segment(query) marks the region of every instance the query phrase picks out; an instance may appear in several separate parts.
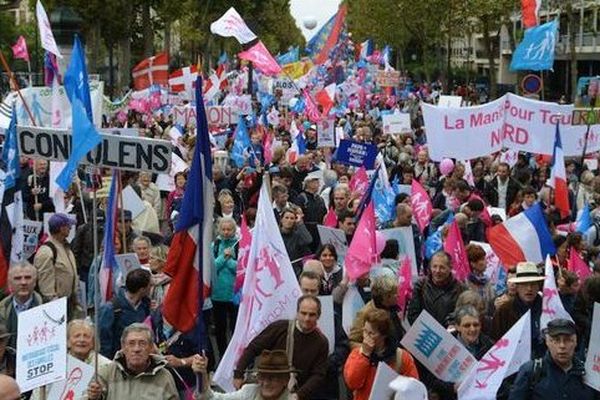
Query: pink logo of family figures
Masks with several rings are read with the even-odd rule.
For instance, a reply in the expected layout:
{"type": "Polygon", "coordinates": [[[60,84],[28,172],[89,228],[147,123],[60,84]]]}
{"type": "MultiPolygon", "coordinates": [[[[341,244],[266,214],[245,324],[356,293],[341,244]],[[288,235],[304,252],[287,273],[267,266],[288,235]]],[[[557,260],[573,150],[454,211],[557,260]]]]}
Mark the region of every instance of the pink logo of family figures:
{"type": "Polygon", "coordinates": [[[47,343],[48,341],[55,337],[55,327],[49,328],[47,321],[45,321],[41,327],[36,325],[31,333],[27,337],[27,342],[29,346],[35,345],[39,345],[47,343]]]}
{"type": "Polygon", "coordinates": [[[488,355],[484,356],[480,361],[483,365],[483,366],[477,368],[477,373],[482,372],[488,372],[487,376],[485,376],[483,380],[476,379],[476,388],[480,389],[484,389],[487,387],[487,383],[491,376],[494,374],[506,364],[506,361],[500,358],[493,353],[496,351],[508,347],[509,343],[510,343],[509,339],[502,338],[498,341],[488,355]]]}
{"type": "Polygon", "coordinates": [[[542,312],[543,314],[547,314],[551,316],[553,316],[556,314],[556,310],[552,307],[550,305],[553,297],[557,295],[558,294],[556,289],[547,288],[543,288],[543,297],[542,312]]]}

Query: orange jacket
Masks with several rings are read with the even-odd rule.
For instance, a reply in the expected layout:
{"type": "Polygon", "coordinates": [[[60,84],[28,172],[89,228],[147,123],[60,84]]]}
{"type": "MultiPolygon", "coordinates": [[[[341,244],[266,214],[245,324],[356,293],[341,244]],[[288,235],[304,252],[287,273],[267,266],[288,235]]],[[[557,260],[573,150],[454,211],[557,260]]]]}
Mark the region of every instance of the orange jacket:
{"type": "MultiPolygon", "coordinates": [[[[368,400],[375,377],[377,367],[370,364],[369,358],[361,353],[361,347],[353,349],[346,361],[344,368],[344,379],[349,389],[353,391],[353,396],[354,400],[368,400]]],[[[401,375],[414,378],[419,379],[418,372],[413,358],[408,351],[402,349],[401,364],[400,372],[396,367],[396,361],[387,364],[401,375]]]]}

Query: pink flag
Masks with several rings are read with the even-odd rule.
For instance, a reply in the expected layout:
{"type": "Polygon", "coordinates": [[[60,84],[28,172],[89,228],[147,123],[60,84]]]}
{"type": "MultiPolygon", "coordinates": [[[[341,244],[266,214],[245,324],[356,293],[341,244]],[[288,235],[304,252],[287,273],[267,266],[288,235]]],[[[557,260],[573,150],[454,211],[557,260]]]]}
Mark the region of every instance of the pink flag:
{"type": "Polygon", "coordinates": [[[262,42],[263,41],[258,41],[257,43],[248,49],[238,54],[238,57],[252,62],[255,68],[264,74],[270,76],[275,76],[283,71],[277,62],[272,56],[262,42]]]}
{"type": "Polygon", "coordinates": [[[300,289],[275,218],[265,179],[260,191],[257,210],[256,223],[250,248],[242,292],[242,296],[233,336],[219,364],[214,376],[214,381],[227,391],[233,391],[233,372],[241,355],[250,342],[271,323],[280,320],[293,319],[296,314],[296,303],[301,294],[300,289]]]}
{"type": "Polygon", "coordinates": [[[588,278],[591,274],[590,268],[585,262],[580,255],[575,249],[571,247],[570,252],[568,263],[569,270],[570,270],[576,273],[580,279],[582,281],[588,278]]]}
{"type": "Polygon", "coordinates": [[[450,254],[454,268],[454,274],[456,279],[460,281],[466,281],[470,271],[468,259],[462,237],[456,219],[449,226],[448,234],[444,243],[444,251],[450,254]]]}
{"type": "Polygon", "coordinates": [[[16,59],[22,59],[26,61],[26,62],[30,62],[27,46],[25,38],[21,35],[18,39],[16,43],[12,46],[13,56],[16,59]]]}
{"type": "Polygon", "coordinates": [[[308,91],[304,90],[303,93],[304,98],[305,102],[305,107],[306,115],[311,122],[318,122],[321,118],[320,114],[318,110],[317,106],[314,101],[311,97],[308,91]]]}
{"type": "Polygon", "coordinates": [[[531,318],[529,310],[513,326],[470,370],[458,388],[458,398],[462,400],[496,399],[496,394],[504,378],[518,371],[521,365],[530,360],[531,346],[531,318]]]}
{"type": "Polygon", "coordinates": [[[324,219],[324,226],[335,228],[337,227],[338,219],[333,207],[330,207],[329,210],[324,219]]]}
{"type": "Polygon", "coordinates": [[[245,216],[243,214],[240,228],[239,253],[237,259],[237,263],[236,276],[234,286],[234,292],[238,292],[243,287],[244,279],[248,262],[249,251],[252,241],[252,237],[245,216]]]}
{"type": "Polygon", "coordinates": [[[411,188],[411,204],[417,224],[421,232],[423,232],[431,220],[432,212],[432,204],[427,191],[423,187],[416,179],[413,178],[411,188]]]}
{"type": "Polygon", "coordinates": [[[362,197],[366,191],[369,185],[369,179],[364,166],[361,166],[354,174],[351,179],[349,185],[351,192],[358,194],[362,197]]]}
{"type": "Polygon", "coordinates": [[[406,305],[412,294],[412,264],[410,258],[407,256],[405,256],[402,261],[402,262],[398,271],[398,280],[397,299],[397,303],[401,311],[404,310],[406,305]]]}
{"type": "Polygon", "coordinates": [[[554,319],[559,318],[567,319],[572,321],[572,318],[564,308],[557,289],[556,284],[554,271],[550,255],[547,255],[545,265],[545,277],[543,290],[542,311],[540,318],[540,331],[546,328],[548,323],[554,319]]]}
{"type": "Polygon", "coordinates": [[[469,200],[475,199],[479,200],[483,203],[484,207],[482,213],[481,211],[480,217],[484,224],[488,227],[492,226],[492,223],[491,216],[487,207],[487,205],[485,201],[478,195],[474,193],[473,192],[469,198],[469,200]]]}
{"type": "Polygon", "coordinates": [[[365,209],[359,222],[353,238],[346,255],[345,261],[346,271],[350,281],[354,281],[370,271],[372,264],[376,263],[378,258],[376,242],[376,226],[373,202],[371,201],[365,209]]]}
{"type": "Polygon", "coordinates": [[[273,145],[273,135],[267,130],[269,129],[263,129],[264,134],[263,139],[264,156],[265,160],[265,165],[270,164],[272,160],[273,154],[272,143],[273,145]]]}

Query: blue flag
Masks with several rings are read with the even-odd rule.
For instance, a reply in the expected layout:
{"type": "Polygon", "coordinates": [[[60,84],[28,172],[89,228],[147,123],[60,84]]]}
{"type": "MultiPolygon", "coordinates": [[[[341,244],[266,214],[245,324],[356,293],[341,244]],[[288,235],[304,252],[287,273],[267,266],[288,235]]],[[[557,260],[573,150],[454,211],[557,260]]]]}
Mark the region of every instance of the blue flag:
{"type": "Polygon", "coordinates": [[[290,111],[297,113],[301,113],[304,111],[305,107],[305,103],[303,97],[299,97],[301,98],[297,98],[297,100],[293,106],[291,107],[290,111]]]}
{"type": "Polygon", "coordinates": [[[5,134],[5,140],[2,152],[2,161],[3,161],[6,174],[4,182],[5,190],[15,187],[17,179],[20,177],[20,171],[19,152],[17,142],[17,134],[16,129],[17,121],[16,112],[13,106],[10,124],[8,129],[5,134]]]}
{"type": "Polygon", "coordinates": [[[585,233],[592,225],[592,220],[589,205],[587,202],[584,205],[584,207],[580,216],[576,223],[576,232],[583,233],[585,233]]]}
{"type": "Polygon", "coordinates": [[[299,46],[295,46],[297,47],[291,47],[288,52],[283,54],[276,57],[279,64],[282,65],[293,63],[298,61],[299,59],[299,46]]]}
{"type": "Polygon", "coordinates": [[[218,60],[218,65],[221,65],[226,64],[229,62],[228,55],[226,51],[224,51],[221,55],[218,60]]]}
{"type": "Polygon", "coordinates": [[[89,120],[93,123],[93,116],[88,77],[85,59],[85,52],[78,36],[75,35],[72,57],[64,77],[64,84],[65,90],[70,101],[73,103],[73,98],[76,97],[82,102],[89,120]]]}
{"type": "Polygon", "coordinates": [[[231,158],[234,164],[238,168],[243,168],[247,156],[245,153],[245,149],[249,147],[251,143],[248,131],[246,125],[244,117],[241,115],[235,132],[234,141],[231,153],[231,158]]]}
{"type": "Polygon", "coordinates": [[[545,24],[526,30],[523,40],[515,50],[510,67],[511,71],[524,70],[530,70],[539,71],[552,69],[558,32],[558,22],[555,20],[545,24]]]}
{"type": "Polygon", "coordinates": [[[438,227],[435,232],[429,235],[424,244],[424,253],[426,259],[430,259],[436,252],[442,250],[443,246],[442,237],[442,230],[444,226],[451,223],[454,219],[454,213],[450,212],[445,222],[438,227]]]}
{"type": "Polygon", "coordinates": [[[393,219],[395,212],[394,213],[395,205],[395,195],[389,182],[384,182],[384,179],[381,168],[379,167],[372,195],[375,213],[380,226],[393,219]]]}

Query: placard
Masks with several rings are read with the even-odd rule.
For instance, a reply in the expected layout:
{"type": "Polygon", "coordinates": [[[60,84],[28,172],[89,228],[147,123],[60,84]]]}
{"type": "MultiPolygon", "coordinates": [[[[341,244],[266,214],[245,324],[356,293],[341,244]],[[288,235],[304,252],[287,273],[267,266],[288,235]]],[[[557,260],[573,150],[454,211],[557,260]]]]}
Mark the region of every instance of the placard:
{"type": "Polygon", "coordinates": [[[386,240],[394,239],[397,240],[399,247],[399,254],[408,256],[411,261],[411,275],[415,280],[418,276],[418,272],[412,226],[406,227],[398,227],[377,231],[382,234],[383,234],[386,240]]]}
{"type": "MultiPolygon", "coordinates": [[[[136,171],[148,171],[154,173],[169,173],[172,146],[169,141],[139,137],[124,136],[101,133],[101,143],[93,150],[89,152],[82,158],[81,163],[86,164],[97,164],[102,167],[136,171]]],[[[70,131],[58,129],[23,126],[17,126],[19,149],[21,156],[46,159],[53,161],[67,161],[71,152],[72,136],[70,131]]]]}
{"type": "Polygon", "coordinates": [[[123,204],[123,209],[131,211],[132,215],[132,220],[134,219],[145,211],[145,206],[143,201],[135,191],[129,184],[122,192],[123,204]]]}
{"type": "MultiPolygon", "coordinates": [[[[238,114],[234,112],[233,107],[217,106],[207,106],[205,108],[208,126],[216,126],[237,124],[239,119],[238,114]]],[[[175,123],[185,126],[196,126],[196,107],[189,104],[184,106],[175,106],[171,108],[169,115],[172,115],[175,123]]]]}
{"type": "Polygon", "coordinates": [[[460,382],[473,365],[477,361],[464,346],[450,333],[430,315],[427,311],[423,310],[401,341],[402,346],[406,349],[426,367],[439,379],[446,382],[460,382]]]}
{"type": "Polygon", "coordinates": [[[330,295],[326,296],[318,296],[321,303],[321,315],[318,320],[318,327],[322,334],[328,339],[329,351],[329,356],[333,353],[335,346],[335,331],[334,318],[333,297],[330,295]]]}
{"type": "Polygon", "coordinates": [[[393,399],[395,394],[394,390],[390,388],[389,384],[400,375],[397,372],[384,362],[379,362],[377,368],[370,394],[369,399],[380,399],[384,400],[393,399]]]}
{"type": "Polygon", "coordinates": [[[94,367],[85,363],[70,355],[67,355],[67,368],[66,379],[55,383],[51,384],[48,390],[47,400],[71,400],[83,398],[83,397],[87,392],[88,386],[94,374],[94,367]]]}
{"type": "Polygon", "coordinates": [[[600,336],[600,303],[594,303],[593,314],[592,327],[590,332],[589,343],[585,365],[585,369],[584,382],[589,386],[600,392],[600,342],[598,339],[600,336]]]}
{"type": "Polygon", "coordinates": [[[408,132],[412,132],[411,125],[410,114],[406,113],[400,113],[398,114],[387,114],[382,116],[383,132],[385,134],[398,134],[408,132]]]}
{"type": "Polygon", "coordinates": [[[24,218],[23,223],[23,230],[24,234],[23,245],[23,258],[26,259],[30,258],[35,252],[38,246],[39,240],[41,236],[43,225],[43,223],[39,221],[32,221],[24,218]]]}
{"type": "Polygon", "coordinates": [[[460,108],[463,100],[461,96],[440,95],[439,97],[438,104],[439,107],[450,108],[460,108]]]}
{"type": "Polygon", "coordinates": [[[143,268],[136,253],[127,253],[115,255],[115,260],[117,264],[118,270],[116,280],[117,284],[117,288],[125,285],[125,281],[128,273],[136,269],[143,268]]]}
{"type": "Polygon", "coordinates": [[[318,147],[335,147],[336,143],[335,142],[334,127],[335,129],[335,120],[329,119],[323,119],[317,123],[317,133],[318,147]]]}
{"type": "Polygon", "coordinates": [[[42,386],[66,379],[67,337],[67,298],[64,297],[22,312],[18,314],[17,356],[16,365],[16,379],[22,393],[42,386]]]}
{"type": "MultiPolygon", "coordinates": [[[[342,306],[342,326],[346,334],[349,335],[356,315],[365,305],[365,303],[362,298],[359,291],[355,284],[350,284],[344,296],[342,306]]],[[[365,289],[370,290],[368,287],[365,289]]]]}
{"type": "Polygon", "coordinates": [[[377,148],[375,145],[356,142],[344,139],[340,141],[339,146],[335,154],[335,159],[339,162],[355,166],[364,166],[367,170],[374,169],[375,160],[377,153],[377,148]]]}
{"type": "Polygon", "coordinates": [[[317,228],[320,239],[321,244],[331,244],[336,250],[338,257],[338,261],[343,260],[347,252],[348,246],[347,239],[345,234],[343,230],[337,228],[333,228],[322,225],[317,225],[317,228]]]}
{"type": "Polygon", "coordinates": [[[376,76],[376,82],[379,87],[398,87],[400,84],[400,71],[388,71],[378,70],[376,76]]]}
{"type": "Polygon", "coordinates": [[[188,164],[175,153],[172,153],[172,157],[171,168],[168,174],[160,174],[157,176],[156,183],[157,186],[160,190],[170,192],[175,190],[175,184],[174,180],[175,176],[178,172],[183,172],[189,167],[188,164]]]}

